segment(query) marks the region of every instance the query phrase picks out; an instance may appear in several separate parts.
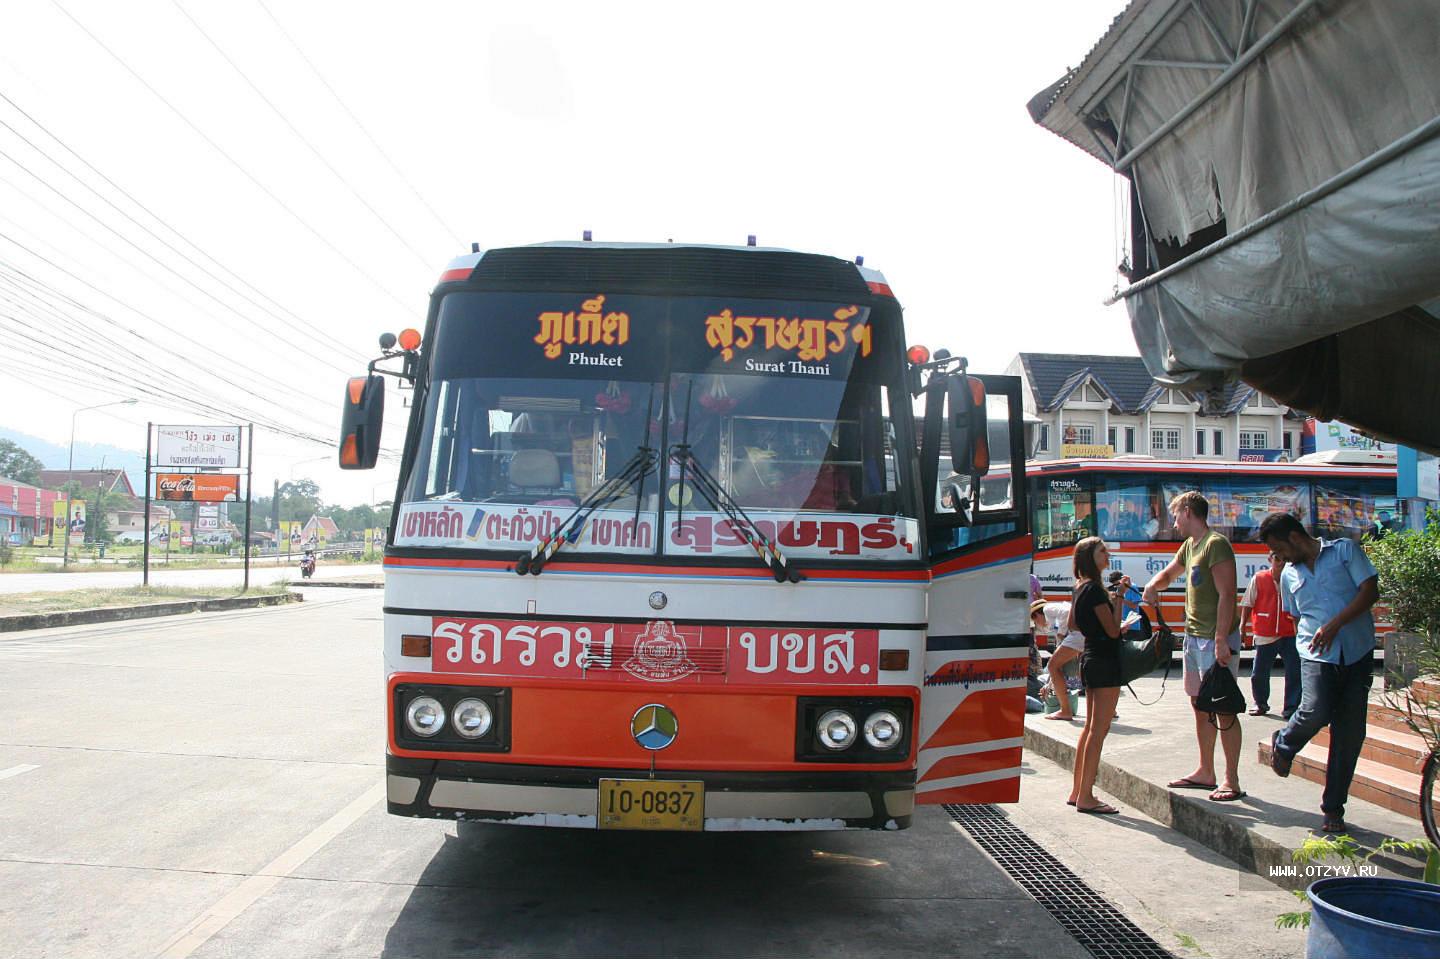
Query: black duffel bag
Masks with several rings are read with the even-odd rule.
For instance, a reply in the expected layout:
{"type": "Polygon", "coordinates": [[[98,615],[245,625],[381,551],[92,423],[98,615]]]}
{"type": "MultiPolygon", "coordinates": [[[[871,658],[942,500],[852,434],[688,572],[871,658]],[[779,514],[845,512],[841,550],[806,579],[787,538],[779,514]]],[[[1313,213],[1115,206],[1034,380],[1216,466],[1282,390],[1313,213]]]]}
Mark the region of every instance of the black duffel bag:
{"type": "Polygon", "coordinates": [[[1176,647],[1175,637],[1167,625],[1162,621],[1157,623],[1148,639],[1140,640],[1120,640],[1120,683],[1127,685],[1163,666],[1169,666],[1176,647]]]}

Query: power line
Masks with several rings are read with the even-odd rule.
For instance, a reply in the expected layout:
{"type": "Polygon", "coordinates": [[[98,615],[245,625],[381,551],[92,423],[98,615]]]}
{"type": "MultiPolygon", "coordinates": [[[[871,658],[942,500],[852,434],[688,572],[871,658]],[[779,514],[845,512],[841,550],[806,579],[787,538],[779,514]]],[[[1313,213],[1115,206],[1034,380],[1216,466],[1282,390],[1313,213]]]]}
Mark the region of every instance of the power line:
{"type": "MultiPolygon", "coordinates": [[[[238,370],[262,381],[268,381],[291,390],[302,398],[319,401],[319,397],[298,391],[279,380],[221,353],[98,287],[80,276],[23,244],[1,230],[0,237],[36,259],[157,326],[162,330],[200,349],[202,353],[212,355],[227,362],[238,370]]],[[[148,345],[165,350],[183,361],[196,362],[193,358],[183,356],[167,346],[152,340],[132,328],[124,326],[111,317],[95,310],[1,259],[0,264],[4,264],[31,283],[44,288],[73,306],[135,337],[148,345]]],[[[253,392],[253,386],[242,386],[216,373],[217,378],[247,393],[253,392]]]]}
{"type": "Polygon", "coordinates": [[[413,185],[356,115],[274,15],[263,0],[255,1],[275,25],[278,32],[287,40],[298,55],[361,132],[421,205],[426,209],[438,225],[448,233],[457,246],[463,248],[466,243],[449,225],[413,185]]]}
{"type": "MultiPolygon", "coordinates": [[[[154,220],[182,240],[188,246],[213,264],[222,271],[231,276],[244,287],[249,288],[255,295],[263,300],[267,301],[278,310],[286,314],[303,328],[311,331],[317,341],[325,340],[329,341],[342,350],[346,350],[358,357],[363,356],[359,350],[355,350],[329,334],[316,325],[311,323],[299,314],[277,301],[260,288],[245,279],[227,266],[218,258],[207,253],[199,244],[182,233],[169,222],[152,210],[131,193],[119,184],[105,176],[105,173],[80,154],[75,151],[69,144],[62,140],[44,124],[31,115],[2,92],[0,92],[0,99],[10,105],[14,110],[37,128],[41,132],[54,141],[61,148],[81,163],[85,168],[93,173],[102,180],[113,190],[138,207],[154,220]]],[[[88,189],[105,199],[106,198],[94,190],[89,184],[75,176],[72,172],[66,169],[66,173],[70,173],[73,178],[83,184],[88,189]]],[[[49,156],[33,144],[32,147],[43,156],[49,156]]],[[[50,158],[50,162],[65,170],[63,166],[56,161],[50,158]]],[[[114,209],[121,210],[118,206],[114,209]]],[[[10,124],[6,124],[8,129],[10,124]]],[[[134,223],[141,224],[132,220],[134,223]]],[[[263,311],[265,307],[261,307],[263,311]]],[[[277,314],[275,318],[279,318],[277,314]]]]}
{"type": "MultiPolygon", "coordinates": [[[[186,392],[182,394],[167,390],[163,391],[180,399],[187,399],[206,396],[206,392],[203,387],[162,367],[157,366],[154,361],[126,347],[84,323],[77,317],[42,303],[42,308],[47,317],[75,324],[92,337],[134,357],[137,366],[154,368],[160,372],[160,378],[168,377],[178,383],[186,392]]],[[[74,357],[98,369],[108,378],[114,378],[110,370],[98,361],[88,357],[74,357]]],[[[0,295],[0,300],[11,303],[27,315],[40,319],[34,309],[0,295]]],[[[226,407],[210,404],[214,410],[219,411],[235,406],[234,402],[216,397],[220,403],[226,403],[226,407]]],[[[162,344],[150,344],[188,362],[186,358],[169,349],[162,344]]],[[[257,416],[256,418],[272,422],[273,418],[257,416]]],[[[11,315],[12,320],[23,323],[23,319],[11,315]]],[[[254,391],[241,390],[252,396],[254,391]]],[[[77,303],[81,309],[89,309],[77,303]]],[[[15,269],[4,263],[10,270],[15,269]]]]}
{"type": "Polygon", "coordinates": [[[321,152],[250,78],[239,66],[181,5],[178,0],[171,0],[174,6],[251,89],[276,115],[294,135],[356,199],[379,222],[418,260],[423,268],[431,269],[431,261],[412,246],[363,196],[330,162],[321,152]]]}
{"type": "MultiPolygon", "coordinates": [[[[86,286],[122,307],[174,336],[199,348],[203,354],[227,362],[241,373],[272,384],[302,400],[312,403],[328,403],[316,394],[303,391],[280,378],[270,376],[215,350],[105,291],[94,284],[0,231],[0,239],[5,239],[26,253],[86,286]]],[[[132,328],[127,327],[105,314],[96,311],[52,286],[0,258],[0,266],[4,266],[26,283],[46,294],[96,317],[107,324],[135,338],[148,347],[166,352],[185,363],[193,365],[206,362],[183,354],[166,344],[154,341],[132,328]]],[[[217,374],[217,378],[239,388],[235,382],[217,374]]],[[[244,393],[249,396],[255,391],[247,386],[244,393]]],[[[148,361],[132,351],[127,350],[143,362],[148,361]]],[[[1,215],[0,221],[7,221],[1,215]]]]}
{"type": "MultiPolygon", "coordinates": [[[[178,270],[163,261],[104,221],[6,152],[0,148],[0,155],[83,214],[165,270],[171,273],[203,295],[241,319],[251,323],[270,335],[277,335],[275,331],[267,329],[215,295],[178,270]]],[[[331,367],[342,374],[346,371],[329,360],[309,351],[297,347],[308,356],[331,367]]]]}
{"type": "MultiPolygon", "coordinates": [[[[269,376],[222,354],[110,294],[55,262],[41,255],[0,230],[0,238],[8,242],[67,276],[154,324],[166,332],[197,347],[203,352],[225,360],[237,369],[262,381],[271,380],[269,376]]],[[[184,362],[195,363],[195,359],[181,354],[162,343],[154,341],[132,328],[123,325],[113,318],[91,308],[1,259],[2,264],[32,283],[49,291],[58,298],[111,326],[124,332],[152,347],[163,350],[184,362]]],[[[248,386],[238,383],[212,368],[211,375],[247,395],[253,394],[254,383],[248,386]]],[[[317,399],[301,393],[302,398],[317,399]]]]}
{"type": "Polygon", "coordinates": [[[409,313],[413,308],[377,280],[300,215],[200,128],[82,23],[57,0],[50,0],[53,5],[163,104],[208,145],[228,161],[233,167],[331,251],[385,296],[409,313]]]}
{"type": "MultiPolygon", "coordinates": [[[[263,298],[270,301],[311,333],[315,340],[351,352],[357,357],[363,355],[276,302],[239,276],[182,234],[78,154],[1,91],[0,98],[8,104],[83,164],[89,170],[212,263],[263,298]]],[[[5,121],[0,119],[0,124],[28,146],[155,240],[237,296],[283,323],[288,321],[268,307],[236,288],[154,232],[5,121]]]]}
{"type": "MultiPolygon", "coordinates": [[[[254,412],[224,397],[214,396],[213,401],[206,399],[211,394],[202,386],[173,372],[118,342],[72,315],[42,302],[43,318],[32,308],[12,300],[0,293],[0,301],[7,302],[35,320],[54,319],[75,324],[87,335],[134,357],[138,371],[147,367],[153,370],[153,382],[123,378],[92,357],[80,355],[31,334],[48,332],[12,314],[0,313],[20,327],[8,327],[43,349],[47,349],[81,365],[93,376],[161,400],[173,399],[183,408],[196,409],[208,415],[216,415],[228,420],[237,416],[255,421],[274,432],[333,448],[334,442],[322,435],[304,433],[269,416],[254,412]],[[176,383],[184,392],[178,392],[163,385],[167,380],[176,383]]],[[[61,372],[72,379],[77,371],[72,362],[60,361],[61,372]]],[[[102,319],[107,318],[72,300],[78,308],[102,319]]],[[[396,455],[392,449],[382,449],[382,454],[388,459],[396,455]]],[[[157,348],[178,356],[162,344],[152,344],[157,348]]],[[[0,265],[18,273],[13,266],[0,261],[0,265]]],[[[144,342],[151,342],[130,331],[144,342]]],[[[44,284],[27,277],[34,283],[44,284]]]]}

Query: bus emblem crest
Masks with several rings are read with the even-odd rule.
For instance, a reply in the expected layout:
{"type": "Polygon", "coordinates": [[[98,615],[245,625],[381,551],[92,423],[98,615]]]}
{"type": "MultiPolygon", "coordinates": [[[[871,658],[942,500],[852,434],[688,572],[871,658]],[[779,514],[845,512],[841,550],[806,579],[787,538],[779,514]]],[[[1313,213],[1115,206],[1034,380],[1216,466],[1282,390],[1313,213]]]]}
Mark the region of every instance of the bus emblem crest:
{"type": "Polygon", "coordinates": [[[689,657],[684,638],[676,631],[671,621],[656,620],[648,622],[644,631],[637,637],[631,657],[621,667],[636,678],[654,682],[673,682],[684,678],[695,672],[699,668],[689,657]]]}

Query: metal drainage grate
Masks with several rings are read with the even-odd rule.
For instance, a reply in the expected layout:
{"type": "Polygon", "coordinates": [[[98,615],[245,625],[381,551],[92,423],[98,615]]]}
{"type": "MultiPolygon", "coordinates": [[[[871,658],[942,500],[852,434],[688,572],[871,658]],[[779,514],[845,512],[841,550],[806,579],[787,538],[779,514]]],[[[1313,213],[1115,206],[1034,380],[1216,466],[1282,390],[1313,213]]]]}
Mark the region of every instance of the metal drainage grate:
{"type": "Polygon", "coordinates": [[[994,805],[946,805],[945,809],[994,860],[1030,895],[1056,919],[1068,933],[1098,959],[1174,959],[1173,955],[1133,923],[1015,825],[994,805]]]}

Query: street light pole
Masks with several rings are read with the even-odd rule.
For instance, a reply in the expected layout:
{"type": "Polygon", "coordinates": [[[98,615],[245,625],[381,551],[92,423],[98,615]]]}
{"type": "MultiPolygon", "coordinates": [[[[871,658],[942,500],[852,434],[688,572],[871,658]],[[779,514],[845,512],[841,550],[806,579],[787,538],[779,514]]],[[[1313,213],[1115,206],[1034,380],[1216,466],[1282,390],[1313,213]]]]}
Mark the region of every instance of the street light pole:
{"type": "Polygon", "coordinates": [[[69,485],[74,482],[73,475],[73,461],[76,420],[80,412],[121,405],[134,405],[139,401],[133,398],[118,401],[79,408],[72,412],[72,428],[70,436],[69,455],[67,470],[65,519],[62,559],[62,567],[68,566],[68,551],[70,536],[71,511],[73,499],[69,485]]]}

